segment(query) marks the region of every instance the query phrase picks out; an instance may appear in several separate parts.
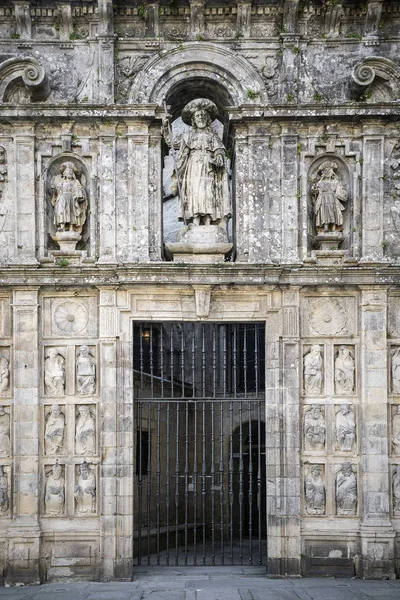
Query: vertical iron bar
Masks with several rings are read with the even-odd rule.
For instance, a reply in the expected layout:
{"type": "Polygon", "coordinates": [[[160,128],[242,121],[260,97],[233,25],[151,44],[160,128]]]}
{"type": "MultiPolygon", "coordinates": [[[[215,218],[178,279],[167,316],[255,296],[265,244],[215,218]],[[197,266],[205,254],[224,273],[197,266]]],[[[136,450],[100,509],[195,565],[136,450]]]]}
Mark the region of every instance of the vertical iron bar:
{"type": "Polygon", "coordinates": [[[212,565],[215,566],[215,442],[214,419],[214,403],[215,402],[211,401],[211,529],[212,551],[212,565]]]}
{"type": "Polygon", "coordinates": [[[170,327],[170,383],[171,387],[170,396],[172,399],[174,396],[174,355],[173,334],[173,326],[171,322],[170,327]]]}
{"type": "MultiPolygon", "coordinates": [[[[230,549],[230,562],[232,566],[234,562],[233,557],[233,517],[234,495],[233,481],[234,473],[233,441],[233,402],[231,398],[229,405],[229,418],[230,422],[229,433],[229,527],[230,549]]],[[[236,353],[236,333],[234,329],[233,346],[232,350],[233,352],[233,397],[236,397],[236,388],[235,383],[236,379],[235,362],[234,358],[236,353]]],[[[222,328],[223,334],[223,353],[224,359],[223,363],[224,373],[224,381],[225,383],[226,371],[226,353],[227,349],[226,336],[226,326],[222,328]]],[[[224,390],[224,398],[225,396],[226,389],[224,390]]]]}
{"type": "Polygon", "coordinates": [[[151,398],[154,398],[154,365],[153,344],[153,326],[151,323],[150,328],[150,332],[149,343],[150,347],[149,351],[150,371],[150,390],[151,398]]]}
{"type": "Polygon", "coordinates": [[[221,548],[220,552],[221,560],[221,565],[224,565],[224,458],[223,454],[224,450],[224,442],[223,413],[224,405],[222,401],[220,403],[220,447],[219,452],[220,456],[219,467],[219,474],[220,496],[220,540],[221,548]]]}
{"type": "Polygon", "coordinates": [[[139,443],[136,445],[139,449],[139,456],[137,457],[138,473],[138,565],[141,565],[142,551],[142,541],[141,537],[142,531],[142,502],[143,486],[142,463],[142,412],[143,406],[142,402],[139,402],[138,407],[139,435],[139,443]]]}
{"type": "Polygon", "coordinates": [[[202,406],[202,559],[203,565],[206,565],[206,415],[205,402],[203,399],[202,406]]]}
{"type": "Polygon", "coordinates": [[[140,389],[143,396],[144,388],[144,371],[143,350],[143,328],[142,324],[140,324],[139,329],[139,354],[140,376],[140,389]]]}
{"type": "Polygon", "coordinates": [[[197,419],[197,402],[194,405],[194,443],[193,466],[193,480],[192,478],[193,486],[193,519],[194,523],[193,540],[194,544],[193,549],[193,565],[196,566],[197,564],[197,426],[198,428],[197,419]]]}
{"type": "Polygon", "coordinates": [[[184,398],[185,396],[185,355],[184,334],[184,326],[185,325],[181,324],[180,337],[181,335],[181,355],[180,359],[181,367],[181,397],[184,398]]]}
{"type": "Polygon", "coordinates": [[[169,565],[169,532],[170,510],[170,447],[170,403],[168,400],[166,408],[166,501],[166,564],[169,565]]]}
{"type": "Polygon", "coordinates": [[[156,532],[157,538],[156,542],[157,550],[157,560],[156,564],[160,566],[160,511],[161,489],[161,456],[160,452],[161,434],[160,428],[161,416],[161,404],[159,401],[157,404],[157,430],[156,453],[156,532]]]}
{"type": "MultiPolygon", "coordinates": [[[[243,461],[243,411],[242,400],[239,400],[239,546],[240,564],[243,564],[243,502],[244,498],[243,489],[243,478],[244,474],[243,461]]],[[[247,396],[246,365],[247,357],[246,346],[246,342],[244,342],[244,365],[245,387],[245,396],[247,396]]],[[[244,327],[245,332],[244,339],[246,341],[246,324],[244,327]]]]}
{"type": "Polygon", "coordinates": [[[248,325],[244,324],[243,348],[243,367],[244,389],[244,397],[247,398],[247,345],[247,326],[248,325]]]}
{"type": "Polygon", "coordinates": [[[185,403],[185,467],[184,476],[185,488],[184,497],[185,501],[184,530],[184,555],[185,567],[188,563],[188,516],[189,494],[189,428],[189,411],[188,400],[185,403]]]}
{"type": "Polygon", "coordinates": [[[176,424],[175,447],[175,454],[176,452],[175,461],[175,565],[179,564],[178,556],[179,540],[179,425],[180,427],[179,418],[179,410],[180,408],[178,400],[176,403],[176,424]]]}
{"type": "MultiPolygon", "coordinates": [[[[257,491],[258,513],[258,551],[259,555],[258,564],[261,565],[262,563],[262,520],[264,516],[262,513],[262,504],[263,504],[261,495],[262,491],[261,480],[261,402],[262,401],[258,400],[258,455],[257,485],[257,491]]],[[[264,458],[265,461],[265,455],[264,458]]]]}
{"type": "Polygon", "coordinates": [[[191,356],[192,378],[192,397],[195,398],[196,394],[196,363],[195,342],[195,326],[196,325],[192,324],[192,335],[191,356]]]}
{"type": "Polygon", "coordinates": [[[253,498],[253,475],[252,452],[252,418],[251,403],[249,399],[248,404],[248,425],[249,429],[248,436],[248,484],[249,486],[248,491],[249,513],[249,564],[252,565],[253,563],[252,538],[252,527],[253,525],[252,520],[253,498]]]}

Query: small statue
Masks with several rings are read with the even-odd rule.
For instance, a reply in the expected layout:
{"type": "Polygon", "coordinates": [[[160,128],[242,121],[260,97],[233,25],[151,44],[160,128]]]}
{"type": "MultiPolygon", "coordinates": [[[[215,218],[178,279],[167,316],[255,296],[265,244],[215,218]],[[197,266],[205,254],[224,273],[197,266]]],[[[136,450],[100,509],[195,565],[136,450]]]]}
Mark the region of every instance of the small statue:
{"type": "Polygon", "coordinates": [[[45,433],[45,450],[47,455],[52,455],[59,454],[62,452],[64,436],[65,422],[65,417],[58,404],[53,404],[52,406],[46,422],[45,433]]]}
{"type": "Polygon", "coordinates": [[[392,426],[392,435],[393,451],[395,455],[400,455],[400,405],[397,405],[395,414],[393,415],[392,426]]]}
{"type": "MultiPolygon", "coordinates": [[[[211,128],[212,121],[216,118],[218,110],[215,104],[207,99],[201,98],[189,102],[184,108],[182,114],[182,120],[187,124],[192,126],[192,130],[182,135],[181,144],[177,160],[177,175],[180,183],[181,205],[179,219],[195,225],[218,225],[224,228],[227,220],[231,215],[231,208],[226,161],[226,152],[223,143],[211,128]]],[[[167,125],[164,122],[164,136],[168,145],[172,145],[167,125]]]]}
{"type": "Polygon", "coordinates": [[[79,467],[79,472],[77,486],[76,484],[74,494],[76,505],[76,512],[80,514],[96,513],[96,485],[95,474],[86,461],[84,461],[79,467]]]}
{"type": "Polygon", "coordinates": [[[305,417],[304,427],[305,445],[307,450],[323,450],[325,445],[325,423],[324,416],[319,405],[314,405],[306,412],[305,417]]]}
{"type": "Polygon", "coordinates": [[[355,515],[357,510],[357,482],[355,473],[350,462],[344,462],[336,477],[336,492],[337,514],[340,515],[355,515]]]}
{"type": "Polygon", "coordinates": [[[349,405],[347,404],[342,404],[339,411],[336,415],[336,433],[338,446],[341,451],[352,451],[356,438],[356,427],[354,414],[349,405]]]}
{"type": "Polygon", "coordinates": [[[319,345],[313,345],[310,350],[311,351],[304,356],[304,389],[307,394],[321,394],[323,381],[322,376],[322,371],[323,363],[321,353],[321,349],[319,345]]]}
{"type": "Polygon", "coordinates": [[[10,415],[5,411],[4,407],[0,405],[0,456],[10,456],[10,415]]]}
{"type": "Polygon", "coordinates": [[[392,355],[392,363],[391,367],[392,379],[392,394],[400,394],[400,347],[398,347],[393,350],[392,355]]]}
{"type": "Polygon", "coordinates": [[[46,514],[55,516],[64,514],[65,504],[65,480],[62,476],[62,468],[57,461],[53,466],[52,470],[47,478],[45,492],[45,506],[46,514]]]}
{"type": "Polygon", "coordinates": [[[48,356],[45,361],[45,390],[47,395],[54,396],[63,396],[65,388],[65,358],[60,354],[56,348],[50,348],[48,352],[48,356]]]}
{"type": "Polygon", "coordinates": [[[9,362],[5,357],[1,356],[0,357],[0,394],[4,395],[8,392],[9,388],[9,377],[10,373],[9,368],[9,362]]]}
{"type": "Polygon", "coordinates": [[[76,366],[77,376],[77,390],[79,394],[86,395],[95,394],[96,370],[95,360],[91,356],[89,347],[83,344],[79,349],[76,366]]]}
{"type": "Polygon", "coordinates": [[[345,209],[341,203],[347,201],[348,194],[347,193],[335,172],[338,168],[337,164],[325,161],[320,167],[318,171],[320,178],[312,187],[311,193],[315,203],[314,208],[318,233],[334,231],[341,231],[343,224],[343,217],[342,212],[345,209]]]}
{"type": "Polygon", "coordinates": [[[393,475],[393,508],[394,512],[399,513],[400,511],[400,465],[396,465],[393,475]]]}
{"type": "Polygon", "coordinates": [[[305,478],[305,489],[306,511],[308,514],[315,515],[323,515],[325,512],[325,506],[326,494],[325,485],[321,473],[321,469],[320,465],[311,465],[311,466],[305,478]]]}
{"type": "Polygon", "coordinates": [[[93,455],[96,453],[95,440],[95,421],[90,412],[88,406],[84,405],[79,407],[79,415],[76,424],[76,433],[75,437],[76,443],[76,454],[81,455],[93,455]]]}
{"type": "Polygon", "coordinates": [[[8,480],[7,475],[4,470],[4,466],[0,465],[0,511],[4,513],[8,511],[9,505],[8,484],[8,480]]]}
{"type": "Polygon", "coordinates": [[[335,388],[336,394],[348,395],[354,393],[354,385],[355,363],[354,359],[351,354],[349,349],[346,345],[341,345],[337,356],[335,360],[335,371],[334,375],[335,381],[335,388]]]}
{"type": "Polygon", "coordinates": [[[70,231],[81,232],[86,219],[88,203],[86,192],[83,186],[77,177],[78,171],[73,162],[65,162],[60,166],[61,180],[57,185],[52,185],[52,192],[51,203],[54,207],[54,223],[58,232],[70,231]]]}

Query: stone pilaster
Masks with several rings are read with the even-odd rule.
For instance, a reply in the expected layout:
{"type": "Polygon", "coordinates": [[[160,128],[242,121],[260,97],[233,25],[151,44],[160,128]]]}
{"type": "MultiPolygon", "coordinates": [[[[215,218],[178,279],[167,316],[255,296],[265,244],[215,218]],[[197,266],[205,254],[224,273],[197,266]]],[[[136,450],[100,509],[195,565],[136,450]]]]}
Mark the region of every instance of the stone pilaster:
{"type": "Polygon", "coordinates": [[[31,37],[31,30],[32,26],[30,10],[30,0],[13,0],[16,22],[17,20],[17,31],[20,35],[20,38],[24,40],[29,40],[31,37]]]}
{"type": "Polygon", "coordinates": [[[145,29],[147,37],[158,37],[159,33],[159,1],[150,1],[147,2],[145,18],[145,29]]]}
{"type": "Polygon", "coordinates": [[[14,457],[13,520],[8,531],[9,545],[8,554],[7,583],[26,582],[39,582],[39,543],[40,531],[38,522],[40,489],[38,460],[39,452],[39,399],[38,395],[39,385],[38,334],[38,287],[25,287],[13,291],[14,368],[14,457]]]}
{"type": "Polygon", "coordinates": [[[204,34],[204,12],[205,0],[190,0],[190,33],[191,39],[195,39],[204,34]]]}
{"type": "Polygon", "coordinates": [[[99,137],[100,153],[100,162],[99,175],[100,183],[99,212],[99,262],[104,263],[115,263],[116,241],[115,192],[116,188],[115,159],[115,124],[102,124],[99,137]]]}
{"type": "Polygon", "coordinates": [[[281,183],[282,247],[282,263],[294,263],[298,261],[298,156],[297,151],[298,137],[288,129],[285,129],[282,134],[281,183]]]}
{"type": "Polygon", "coordinates": [[[250,37],[251,31],[251,16],[252,0],[237,0],[237,33],[246,38],[250,37]]]}
{"type": "Polygon", "coordinates": [[[98,62],[99,66],[98,71],[99,95],[98,101],[106,105],[114,103],[114,33],[112,0],[98,0],[99,15],[100,19],[99,25],[98,44],[98,49],[99,57],[98,62]]]}
{"type": "Polygon", "coordinates": [[[234,167],[235,177],[235,200],[236,204],[234,208],[235,224],[236,259],[240,262],[248,262],[249,258],[249,252],[248,237],[251,219],[249,201],[249,188],[248,184],[249,162],[248,131],[246,125],[240,125],[235,132],[235,163],[234,167]]]}
{"type": "Polygon", "coordinates": [[[362,235],[362,262],[374,262],[383,260],[383,186],[384,164],[384,139],[383,135],[371,134],[371,125],[376,130],[376,124],[370,124],[366,127],[363,140],[362,196],[363,200],[362,205],[363,224],[362,235]]]}

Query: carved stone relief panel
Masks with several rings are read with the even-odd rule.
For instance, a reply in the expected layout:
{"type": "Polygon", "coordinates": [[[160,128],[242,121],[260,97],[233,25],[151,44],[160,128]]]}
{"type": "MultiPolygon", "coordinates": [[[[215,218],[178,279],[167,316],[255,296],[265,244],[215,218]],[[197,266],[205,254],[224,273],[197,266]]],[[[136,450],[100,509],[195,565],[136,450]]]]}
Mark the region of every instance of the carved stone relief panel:
{"type": "Polygon", "coordinates": [[[336,514],[340,516],[351,516],[357,514],[358,498],[357,473],[357,467],[349,462],[345,462],[336,466],[336,483],[335,487],[336,503],[336,514]]]}
{"type": "Polygon", "coordinates": [[[47,396],[61,397],[65,395],[66,376],[65,367],[66,348],[49,347],[45,349],[44,368],[44,391],[47,396]]]}
{"type": "Polygon", "coordinates": [[[325,414],[325,410],[323,406],[317,404],[305,407],[304,420],[304,444],[305,450],[312,451],[322,451],[325,449],[326,435],[325,414]]]}
{"type": "Polygon", "coordinates": [[[391,338],[400,338],[400,296],[389,296],[388,319],[388,332],[391,338]]]}
{"type": "Polygon", "coordinates": [[[307,337],[316,336],[345,336],[357,334],[356,306],[354,297],[329,297],[323,298],[305,297],[303,302],[302,321],[302,334],[307,337]]]}
{"type": "Polygon", "coordinates": [[[4,192],[7,181],[7,175],[8,171],[7,162],[7,156],[6,149],[0,145],[0,202],[4,202],[4,192]]]}
{"type": "Polygon", "coordinates": [[[76,391],[78,395],[86,396],[95,394],[96,390],[96,352],[95,347],[90,347],[86,345],[81,345],[76,350],[76,358],[75,362],[76,366],[76,391]]]}
{"type": "Polygon", "coordinates": [[[0,465],[0,517],[8,516],[11,508],[11,492],[10,488],[11,482],[11,466],[5,465],[0,465]]]}
{"type": "Polygon", "coordinates": [[[43,333],[44,337],[61,338],[86,338],[95,337],[97,333],[97,310],[95,297],[81,297],[44,298],[43,305],[43,333]]]}
{"type": "Polygon", "coordinates": [[[96,498],[97,492],[96,487],[96,467],[84,461],[83,463],[75,466],[75,485],[74,489],[75,509],[75,514],[83,516],[88,516],[96,513],[96,498]]]}
{"type": "Polygon", "coordinates": [[[400,346],[391,346],[391,355],[390,360],[391,358],[390,381],[390,390],[393,395],[400,395],[400,346]]]}
{"type": "Polygon", "coordinates": [[[11,447],[10,440],[10,406],[5,407],[0,404],[0,457],[6,457],[10,456],[10,451],[11,447]]]}
{"type": "Polygon", "coordinates": [[[96,424],[95,409],[94,405],[80,405],[76,407],[75,436],[75,455],[86,456],[96,455],[96,424]]]}
{"type": "Polygon", "coordinates": [[[58,462],[45,468],[45,493],[44,500],[45,514],[48,516],[61,516],[65,514],[65,465],[60,465],[58,462]]]}
{"type": "Polygon", "coordinates": [[[394,516],[400,516],[400,464],[396,464],[398,465],[394,465],[392,477],[392,482],[393,504],[393,512],[394,516]]]}
{"type": "Polygon", "coordinates": [[[355,392],[355,355],[354,346],[341,345],[339,346],[335,346],[334,351],[334,387],[336,395],[353,395],[355,392]]]}
{"type": "Polygon", "coordinates": [[[392,412],[392,446],[393,454],[400,455],[400,405],[396,405],[391,408],[392,412]]]}
{"type": "Polygon", "coordinates": [[[304,394],[308,396],[312,395],[317,396],[323,394],[324,388],[324,346],[317,344],[304,347],[303,364],[303,384],[304,394]]]}
{"type": "Polygon", "coordinates": [[[0,347],[0,396],[4,396],[6,397],[10,395],[10,347],[0,347]]]}
{"type": "Polygon", "coordinates": [[[356,434],[356,416],[353,407],[349,404],[335,405],[335,434],[336,450],[343,452],[352,452],[356,446],[357,439],[356,434]]]}
{"type": "Polygon", "coordinates": [[[325,515],[326,511],[326,497],[325,474],[325,466],[321,464],[312,464],[307,466],[304,477],[304,486],[305,512],[309,515],[325,515]]]}
{"type": "Polygon", "coordinates": [[[65,406],[61,407],[58,403],[45,408],[45,422],[44,441],[45,455],[61,455],[65,453],[66,430],[65,413],[65,406]]]}

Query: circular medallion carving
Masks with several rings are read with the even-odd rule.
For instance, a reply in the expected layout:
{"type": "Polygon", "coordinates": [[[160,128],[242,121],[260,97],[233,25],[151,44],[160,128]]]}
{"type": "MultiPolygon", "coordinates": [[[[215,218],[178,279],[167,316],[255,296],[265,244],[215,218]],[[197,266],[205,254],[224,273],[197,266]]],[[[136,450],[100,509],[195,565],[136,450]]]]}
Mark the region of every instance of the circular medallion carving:
{"type": "Polygon", "coordinates": [[[345,327],[347,323],[347,318],[345,310],[339,301],[335,300],[319,300],[310,311],[309,323],[311,328],[317,333],[323,335],[332,335],[340,333],[345,327]]]}
{"type": "Polygon", "coordinates": [[[88,312],[86,307],[81,303],[70,301],[66,301],[55,308],[53,315],[53,324],[56,331],[62,334],[76,334],[82,331],[88,325],[88,312]]]}

